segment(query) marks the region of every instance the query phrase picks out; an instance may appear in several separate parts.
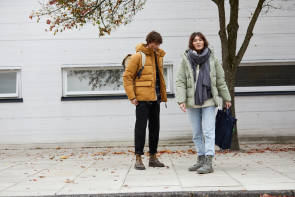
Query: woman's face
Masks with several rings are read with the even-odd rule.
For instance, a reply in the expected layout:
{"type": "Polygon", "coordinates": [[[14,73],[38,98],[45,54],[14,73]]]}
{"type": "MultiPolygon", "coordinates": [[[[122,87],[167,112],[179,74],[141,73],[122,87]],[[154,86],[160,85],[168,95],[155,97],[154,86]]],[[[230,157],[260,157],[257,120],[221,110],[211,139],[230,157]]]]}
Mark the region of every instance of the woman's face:
{"type": "Polygon", "coordinates": [[[202,39],[198,36],[196,36],[193,41],[193,45],[196,51],[199,51],[203,49],[204,47],[204,40],[202,39]]]}

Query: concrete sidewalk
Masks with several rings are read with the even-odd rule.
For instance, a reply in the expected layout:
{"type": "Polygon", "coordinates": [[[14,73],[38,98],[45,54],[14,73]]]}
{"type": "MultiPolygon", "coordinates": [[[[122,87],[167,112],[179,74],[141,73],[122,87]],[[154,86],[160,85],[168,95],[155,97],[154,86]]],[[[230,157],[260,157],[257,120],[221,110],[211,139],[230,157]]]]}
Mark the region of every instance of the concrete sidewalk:
{"type": "MultiPolygon", "coordinates": [[[[238,192],[265,190],[260,192],[275,191],[284,194],[294,195],[295,185],[295,144],[275,145],[264,144],[260,145],[241,145],[242,152],[221,152],[217,151],[214,163],[214,174],[200,175],[186,169],[195,162],[196,155],[191,146],[179,146],[159,147],[160,159],[168,166],[160,169],[147,167],[148,157],[143,158],[148,170],[142,171],[137,171],[133,168],[134,164],[133,148],[122,147],[106,148],[84,148],[64,149],[57,147],[52,149],[0,150],[0,196],[29,196],[52,195],[97,194],[117,193],[121,195],[128,194],[137,194],[134,192],[166,192],[172,196],[189,196],[188,191],[211,191],[215,194],[224,191],[231,191],[238,196],[238,192]]],[[[160,193],[154,193],[154,197],[160,193]]]]}

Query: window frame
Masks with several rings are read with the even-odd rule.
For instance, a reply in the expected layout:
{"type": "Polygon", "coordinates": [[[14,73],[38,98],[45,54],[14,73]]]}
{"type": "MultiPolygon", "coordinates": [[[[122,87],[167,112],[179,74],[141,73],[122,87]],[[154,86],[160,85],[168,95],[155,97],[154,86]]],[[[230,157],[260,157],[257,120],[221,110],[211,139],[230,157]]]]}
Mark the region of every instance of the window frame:
{"type": "Polygon", "coordinates": [[[21,67],[17,66],[0,66],[0,73],[7,73],[16,72],[16,92],[14,93],[4,94],[0,93],[0,99],[11,99],[20,98],[22,97],[21,84],[22,86],[21,79],[21,67]]]}
{"type": "MultiPolygon", "coordinates": [[[[110,96],[115,97],[121,97],[125,95],[126,95],[125,90],[121,90],[101,91],[68,91],[67,88],[67,75],[68,71],[75,70],[88,70],[86,69],[95,70],[117,69],[122,69],[122,65],[117,63],[106,63],[104,64],[66,64],[62,65],[61,69],[62,71],[62,97],[64,98],[79,97],[91,97],[95,96],[100,97],[110,96]]],[[[173,93],[173,64],[171,63],[164,63],[164,68],[167,68],[167,80],[166,87],[167,93],[173,93]]]]}
{"type": "MultiPolygon", "coordinates": [[[[244,87],[239,86],[235,87],[235,93],[239,94],[256,93],[270,93],[268,94],[274,93],[274,94],[278,93],[291,92],[295,92],[295,85],[282,85],[278,86],[242,86],[244,87]]],[[[294,65],[295,67],[295,60],[264,60],[266,61],[250,60],[252,61],[247,61],[241,62],[240,66],[266,66],[285,66],[294,65]]]]}

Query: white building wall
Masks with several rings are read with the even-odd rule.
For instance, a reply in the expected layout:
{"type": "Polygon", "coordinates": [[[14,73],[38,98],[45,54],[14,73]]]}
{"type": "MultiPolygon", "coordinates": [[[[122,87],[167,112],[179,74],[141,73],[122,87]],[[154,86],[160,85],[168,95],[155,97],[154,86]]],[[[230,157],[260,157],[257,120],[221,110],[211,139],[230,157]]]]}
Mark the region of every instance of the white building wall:
{"type": "MultiPolygon", "coordinates": [[[[65,32],[54,36],[50,33],[44,31],[46,26],[44,23],[38,24],[28,18],[32,9],[38,8],[38,0],[0,0],[0,66],[21,66],[22,96],[25,102],[19,103],[0,103],[0,143],[28,143],[85,142],[114,140],[133,140],[134,116],[135,109],[126,99],[87,101],[61,101],[62,91],[61,67],[65,64],[96,64],[111,63],[118,64],[127,53],[133,53],[136,44],[143,41],[147,33],[152,30],[158,31],[165,37],[162,47],[167,53],[165,60],[173,63],[175,75],[180,62],[180,56],[187,47],[189,35],[195,31],[201,31],[206,34],[210,44],[214,46],[216,54],[220,57],[220,42],[217,34],[219,25],[216,6],[209,0],[148,0],[143,11],[139,13],[131,24],[121,27],[109,36],[98,38],[98,33],[94,27],[88,26],[78,31],[65,32]]],[[[295,5],[293,1],[278,0],[274,2],[282,7],[265,14],[258,20],[255,30],[254,35],[244,59],[248,61],[281,60],[295,60],[295,5]]],[[[237,116],[240,135],[285,135],[294,134],[295,124],[294,120],[295,112],[294,96],[273,96],[237,97],[237,116]]],[[[186,114],[181,113],[174,99],[169,99],[167,110],[162,103],[161,114],[161,139],[177,139],[191,136],[190,126],[186,114]]],[[[254,8],[255,0],[241,1],[239,38],[242,38],[248,24],[250,13],[254,8]]]]}

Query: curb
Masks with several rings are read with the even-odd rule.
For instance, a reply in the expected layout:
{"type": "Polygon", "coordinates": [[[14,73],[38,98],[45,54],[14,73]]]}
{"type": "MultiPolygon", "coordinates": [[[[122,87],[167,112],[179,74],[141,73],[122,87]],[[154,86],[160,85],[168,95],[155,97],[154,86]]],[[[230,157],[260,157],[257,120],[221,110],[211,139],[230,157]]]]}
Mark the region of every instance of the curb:
{"type": "MultiPolygon", "coordinates": [[[[33,196],[36,197],[295,197],[295,190],[236,190],[232,191],[191,191],[163,192],[155,192],[133,193],[119,193],[99,194],[76,194],[54,195],[47,195],[33,196]]],[[[17,196],[20,197],[26,197],[24,196],[17,196]]]]}

